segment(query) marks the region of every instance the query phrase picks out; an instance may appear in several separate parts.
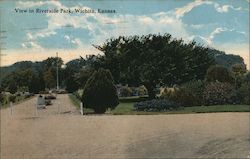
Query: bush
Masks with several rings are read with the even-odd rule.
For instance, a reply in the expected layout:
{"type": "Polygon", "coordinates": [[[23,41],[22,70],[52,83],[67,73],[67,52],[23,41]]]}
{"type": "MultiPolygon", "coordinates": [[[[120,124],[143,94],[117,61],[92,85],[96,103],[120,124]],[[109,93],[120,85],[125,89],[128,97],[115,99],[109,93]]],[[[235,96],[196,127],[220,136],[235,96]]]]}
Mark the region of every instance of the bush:
{"type": "Polygon", "coordinates": [[[181,88],[179,92],[178,91],[180,98],[180,103],[184,106],[199,106],[203,104],[203,99],[204,83],[200,80],[196,81],[192,81],[188,82],[181,86],[181,88]]]}
{"type": "Polygon", "coordinates": [[[16,96],[12,94],[9,96],[9,101],[14,103],[16,100],[16,96]]]}
{"type": "Polygon", "coordinates": [[[250,104],[250,82],[246,82],[242,84],[240,88],[239,88],[237,92],[238,94],[238,96],[240,100],[240,104],[250,104]]]}
{"type": "Polygon", "coordinates": [[[94,109],[95,113],[105,113],[105,111],[109,108],[114,109],[119,103],[117,92],[116,88],[114,84],[113,78],[109,70],[99,69],[98,71],[93,73],[86,83],[83,92],[82,100],[84,104],[87,108],[91,108],[94,109]]]}
{"type": "Polygon", "coordinates": [[[123,97],[128,97],[132,96],[132,89],[130,87],[126,86],[122,86],[120,89],[120,96],[123,97]]]}
{"type": "Polygon", "coordinates": [[[137,89],[138,94],[139,96],[143,96],[148,95],[148,92],[145,86],[143,84],[141,87],[140,85],[137,89]]]}
{"type": "Polygon", "coordinates": [[[244,82],[249,82],[250,84],[250,71],[248,71],[248,72],[244,74],[243,81],[244,82]]]}
{"type": "Polygon", "coordinates": [[[203,94],[204,102],[205,105],[212,105],[227,104],[231,104],[233,103],[232,99],[233,95],[233,87],[232,85],[228,83],[216,82],[213,82],[209,83],[205,86],[203,94]]]}
{"type": "Polygon", "coordinates": [[[179,106],[177,103],[170,101],[162,99],[154,99],[152,100],[140,102],[135,103],[134,105],[134,109],[137,111],[149,111],[147,112],[153,111],[151,112],[158,111],[162,111],[175,110],[180,107],[179,106]]]}
{"type": "Polygon", "coordinates": [[[210,66],[207,71],[205,78],[207,82],[217,82],[215,81],[224,82],[233,83],[234,81],[234,80],[231,74],[227,68],[226,68],[222,66],[216,65],[214,66],[210,66]]]}
{"type": "Polygon", "coordinates": [[[131,97],[120,97],[119,100],[120,102],[127,103],[131,103],[144,101],[148,100],[148,97],[142,97],[135,96],[131,97]]]}
{"type": "Polygon", "coordinates": [[[168,100],[173,101],[180,104],[182,106],[198,106],[203,104],[203,94],[204,86],[203,82],[199,80],[200,81],[191,81],[184,84],[178,88],[175,87],[170,89],[166,89],[164,90],[166,91],[162,92],[161,97],[168,100]]]}
{"type": "Polygon", "coordinates": [[[43,91],[39,91],[39,94],[49,94],[49,91],[47,90],[43,91]]]}
{"type": "Polygon", "coordinates": [[[0,93],[0,104],[2,105],[4,103],[4,99],[5,99],[4,95],[1,91],[0,93]]]}

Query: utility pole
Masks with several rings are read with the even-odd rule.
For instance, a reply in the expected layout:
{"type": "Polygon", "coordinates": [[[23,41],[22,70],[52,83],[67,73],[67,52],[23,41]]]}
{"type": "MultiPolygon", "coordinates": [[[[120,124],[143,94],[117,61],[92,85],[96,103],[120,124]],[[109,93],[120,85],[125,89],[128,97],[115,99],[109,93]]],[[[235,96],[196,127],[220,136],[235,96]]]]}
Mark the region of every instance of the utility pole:
{"type": "Polygon", "coordinates": [[[59,81],[58,68],[58,52],[56,53],[57,59],[57,65],[56,70],[57,76],[56,74],[57,78],[57,92],[59,89],[59,81]]]}

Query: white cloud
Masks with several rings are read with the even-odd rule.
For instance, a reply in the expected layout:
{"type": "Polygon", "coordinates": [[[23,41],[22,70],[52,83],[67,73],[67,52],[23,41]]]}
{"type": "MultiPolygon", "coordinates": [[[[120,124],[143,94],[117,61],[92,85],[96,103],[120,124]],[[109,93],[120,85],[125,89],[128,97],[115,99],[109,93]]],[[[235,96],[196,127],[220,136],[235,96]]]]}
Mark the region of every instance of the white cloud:
{"type": "Polygon", "coordinates": [[[66,40],[70,40],[70,37],[67,35],[66,35],[64,37],[66,40]]]}
{"type": "Polygon", "coordinates": [[[63,5],[58,1],[19,1],[16,3],[16,7],[19,8],[28,8],[37,7],[45,5],[52,5],[58,7],[63,7],[63,5]]]}
{"type": "Polygon", "coordinates": [[[76,44],[78,47],[83,45],[82,44],[82,43],[80,39],[79,38],[75,38],[77,39],[71,40],[72,45],[73,44],[76,44]]]}
{"type": "Polygon", "coordinates": [[[209,46],[210,45],[210,41],[208,41],[208,38],[198,35],[193,35],[189,37],[188,40],[190,41],[194,40],[196,42],[200,44],[202,44],[206,46],[209,46]]]}
{"type": "Polygon", "coordinates": [[[231,9],[238,11],[238,10],[242,10],[242,8],[240,7],[236,8],[231,5],[218,5],[220,4],[213,2],[215,1],[200,0],[196,0],[196,1],[188,3],[188,4],[182,7],[178,8],[175,9],[175,14],[177,18],[181,18],[182,17],[186,14],[190,12],[194,8],[204,4],[211,5],[213,4],[215,9],[216,9],[217,12],[221,13],[228,12],[230,8],[231,9]]]}
{"type": "Polygon", "coordinates": [[[217,28],[212,32],[211,33],[209,37],[209,40],[212,41],[214,39],[215,35],[220,34],[220,33],[228,30],[227,28],[223,28],[219,27],[217,28]]]}
{"type": "Polygon", "coordinates": [[[28,40],[32,40],[33,38],[33,37],[31,33],[27,33],[26,35],[28,40]]]}
{"type": "Polygon", "coordinates": [[[204,27],[206,25],[200,24],[191,24],[190,27],[194,29],[200,29],[204,27]]]}
{"type": "Polygon", "coordinates": [[[150,24],[154,23],[154,20],[152,18],[145,16],[141,16],[143,17],[138,18],[138,21],[142,22],[142,23],[147,25],[150,24]]]}
{"type": "Polygon", "coordinates": [[[26,48],[26,47],[25,43],[23,43],[20,45],[24,48],[26,48]]]}
{"type": "Polygon", "coordinates": [[[55,31],[47,29],[45,29],[40,31],[34,35],[35,38],[39,37],[44,38],[45,37],[49,37],[49,36],[57,34],[55,31]]]}
{"type": "Polygon", "coordinates": [[[228,12],[230,7],[231,9],[235,10],[239,10],[243,9],[240,7],[236,8],[231,5],[223,5],[221,6],[217,3],[215,3],[214,6],[217,12],[223,13],[224,12],[228,12]]]}
{"type": "Polygon", "coordinates": [[[203,4],[211,4],[214,2],[201,0],[197,0],[195,1],[190,3],[185,6],[180,8],[176,8],[175,13],[175,14],[177,17],[178,18],[182,17],[183,16],[187,13],[189,12],[194,8],[203,4]]]}
{"type": "Polygon", "coordinates": [[[26,42],[21,44],[21,46],[25,49],[42,49],[42,48],[38,43],[31,41],[30,42],[26,42]]]}

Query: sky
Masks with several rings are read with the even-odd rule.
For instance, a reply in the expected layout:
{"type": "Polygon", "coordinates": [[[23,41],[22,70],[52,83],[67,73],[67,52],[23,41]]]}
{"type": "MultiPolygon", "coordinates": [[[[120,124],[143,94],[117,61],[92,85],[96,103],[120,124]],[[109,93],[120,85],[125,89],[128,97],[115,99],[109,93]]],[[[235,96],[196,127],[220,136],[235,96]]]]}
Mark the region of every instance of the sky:
{"type": "Polygon", "coordinates": [[[108,38],[115,38],[121,35],[127,36],[132,35],[160,34],[169,33],[175,38],[182,38],[185,42],[189,42],[193,40],[202,45],[207,46],[224,51],[228,54],[234,54],[239,55],[244,58],[245,63],[249,66],[249,0],[215,0],[211,1],[199,0],[158,0],[154,1],[148,0],[113,0],[109,1],[99,0],[80,0],[76,1],[66,0],[42,1],[20,1],[0,0],[0,31],[1,59],[1,65],[3,66],[12,64],[18,61],[28,60],[35,61],[40,61],[52,56],[56,56],[56,51],[65,62],[83,56],[84,57],[89,54],[102,54],[91,44],[102,45],[108,38]],[[39,10],[58,10],[58,13],[36,13],[37,8],[39,10]],[[76,13],[75,9],[88,10],[92,10],[96,13],[76,13]],[[103,10],[115,10],[115,13],[98,13],[98,9],[103,10]],[[27,10],[27,12],[21,12],[21,10],[27,10]],[[72,13],[67,13],[68,9],[72,13]]]}

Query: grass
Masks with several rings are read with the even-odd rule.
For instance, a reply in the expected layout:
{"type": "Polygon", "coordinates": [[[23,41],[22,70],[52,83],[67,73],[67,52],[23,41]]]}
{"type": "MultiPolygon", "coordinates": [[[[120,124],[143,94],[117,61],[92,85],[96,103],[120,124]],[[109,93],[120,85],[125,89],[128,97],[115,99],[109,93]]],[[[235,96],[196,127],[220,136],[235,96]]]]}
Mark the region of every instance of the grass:
{"type": "MultiPolygon", "coordinates": [[[[75,95],[71,94],[69,94],[69,98],[70,98],[72,103],[76,106],[76,107],[80,112],[80,105],[81,101],[77,98],[76,97],[75,95]]],[[[95,112],[91,109],[87,108],[83,108],[83,112],[89,114],[91,114],[95,112]]]]}
{"type": "MultiPolygon", "coordinates": [[[[36,96],[31,96],[27,98],[26,98],[23,96],[18,96],[17,95],[16,100],[13,104],[14,105],[19,104],[30,99],[35,97],[36,96]]],[[[8,108],[10,106],[10,102],[8,100],[7,103],[6,103],[2,105],[1,106],[0,108],[3,109],[8,108]]]]}
{"type": "MultiPolygon", "coordinates": [[[[113,110],[109,110],[105,113],[107,114],[120,115],[149,115],[168,114],[181,114],[200,113],[206,113],[225,112],[250,112],[250,105],[222,105],[204,106],[184,107],[183,107],[178,110],[163,112],[146,112],[140,111],[138,112],[133,110],[133,108],[134,102],[130,101],[131,102],[121,102],[120,100],[120,104],[113,110]]],[[[78,110],[80,107],[80,102],[74,95],[70,94],[69,96],[73,104],[77,106],[78,110]]],[[[84,112],[87,113],[93,113],[93,110],[91,109],[86,109],[85,107],[84,112]]],[[[134,96],[133,99],[134,101],[134,96]]]]}
{"type": "Polygon", "coordinates": [[[181,114],[200,113],[206,113],[225,112],[250,112],[250,105],[223,105],[205,106],[201,106],[187,107],[183,107],[178,110],[173,111],[161,112],[146,112],[140,111],[138,112],[133,110],[133,103],[121,103],[111,112],[115,115],[134,115],[132,114],[139,115],[148,115],[167,114],[181,114]]]}

